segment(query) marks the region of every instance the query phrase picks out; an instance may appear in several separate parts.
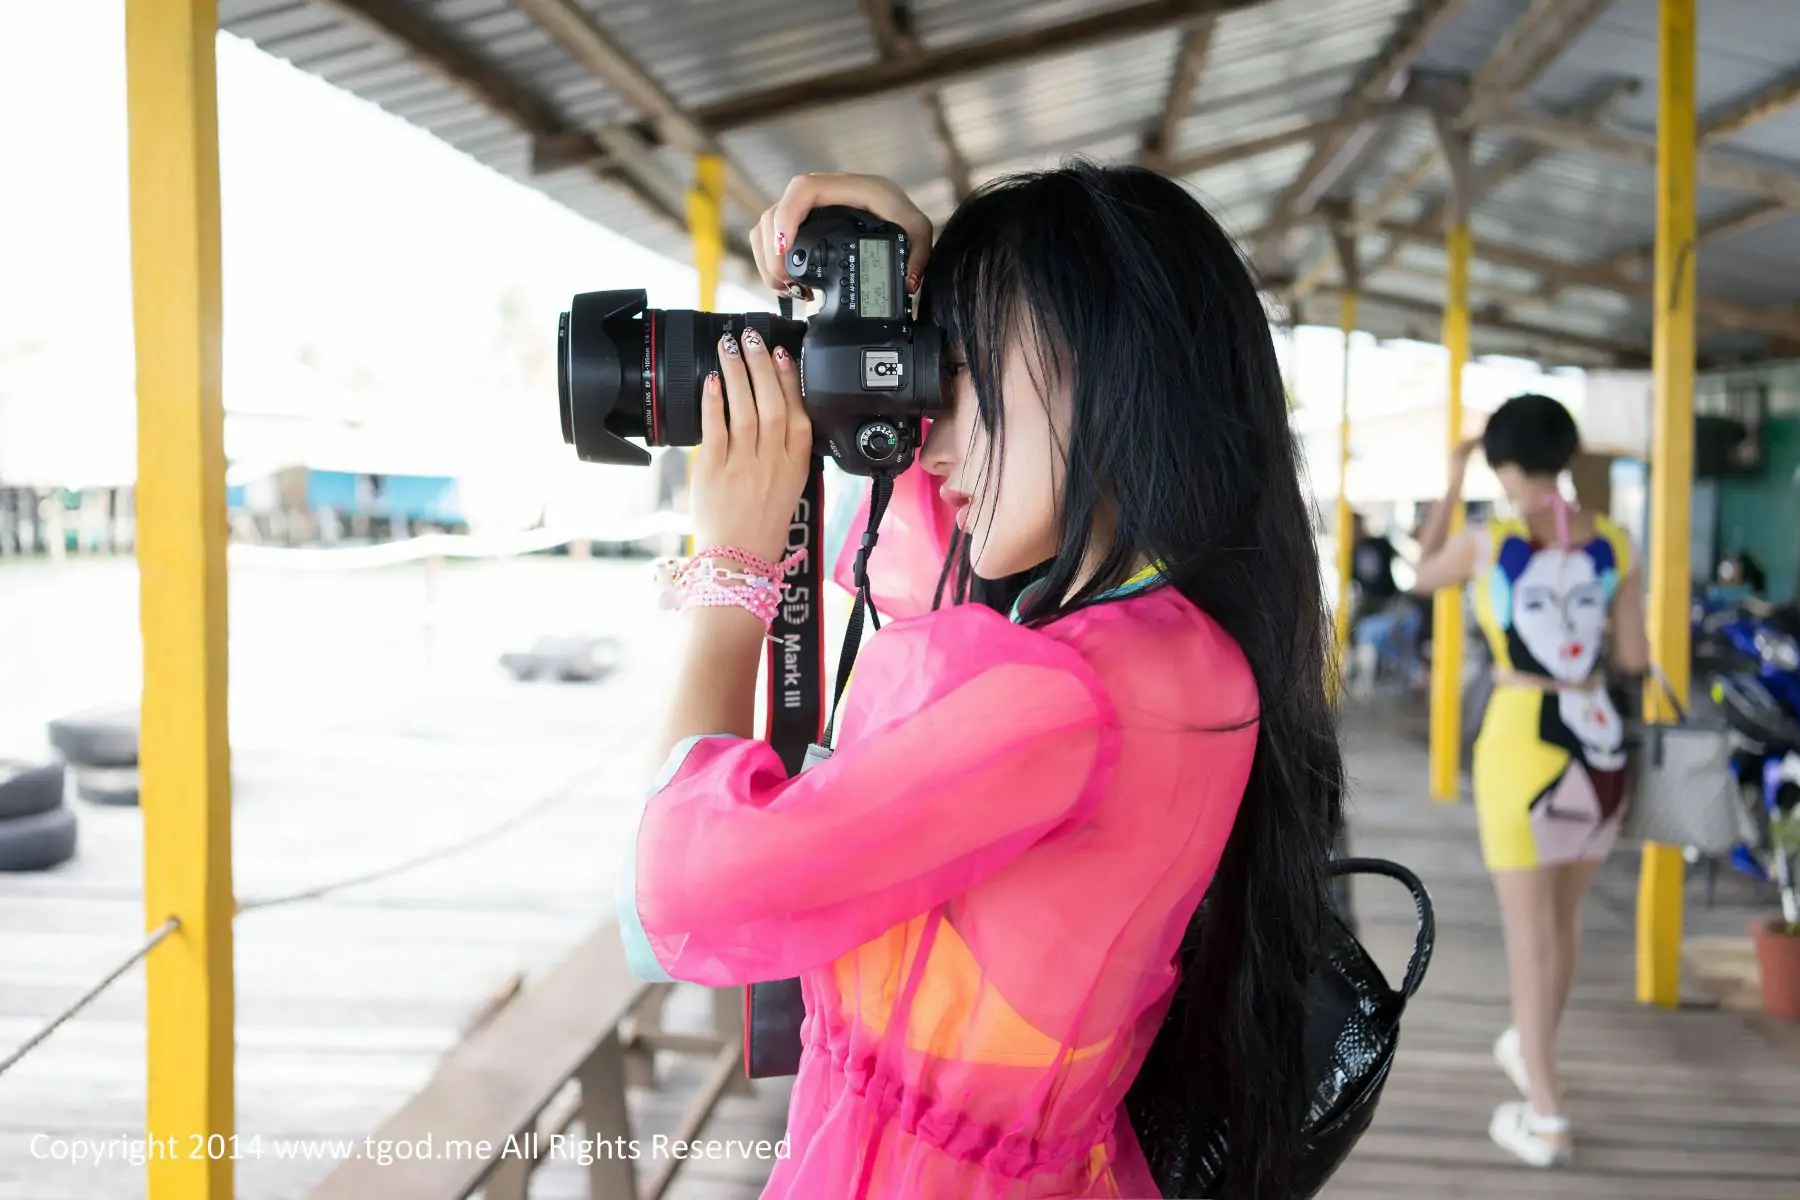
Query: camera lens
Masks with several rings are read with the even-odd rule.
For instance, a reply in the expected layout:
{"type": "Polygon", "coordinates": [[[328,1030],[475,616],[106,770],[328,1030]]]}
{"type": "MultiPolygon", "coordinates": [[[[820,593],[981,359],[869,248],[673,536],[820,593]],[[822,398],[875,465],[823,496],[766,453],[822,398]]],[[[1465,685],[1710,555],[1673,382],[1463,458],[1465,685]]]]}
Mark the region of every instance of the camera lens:
{"type": "Polygon", "coordinates": [[[647,309],[645,291],[635,289],[578,294],[559,321],[558,385],[564,438],[584,461],[642,465],[651,461],[646,450],[625,440],[636,439],[647,445],[690,446],[698,443],[701,382],[719,366],[719,341],[728,330],[739,334],[746,326],[758,329],[771,349],[780,344],[798,357],[806,324],[762,313],[732,315],[690,310],[647,309]]]}

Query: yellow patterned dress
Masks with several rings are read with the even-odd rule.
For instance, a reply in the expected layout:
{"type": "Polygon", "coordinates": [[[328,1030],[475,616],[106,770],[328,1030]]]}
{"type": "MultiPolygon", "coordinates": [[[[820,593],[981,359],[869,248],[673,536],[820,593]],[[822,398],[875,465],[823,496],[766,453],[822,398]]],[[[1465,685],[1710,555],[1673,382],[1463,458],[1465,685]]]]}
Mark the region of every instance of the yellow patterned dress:
{"type": "Polygon", "coordinates": [[[1629,566],[1630,544],[1616,524],[1596,515],[1594,535],[1584,542],[1549,544],[1536,540],[1522,520],[1510,519],[1489,523],[1475,591],[1475,612],[1493,657],[1495,686],[1473,751],[1473,780],[1484,858],[1490,871],[1528,869],[1604,858],[1618,839],[1625,799],[1623,723],[1605,688],[1602,656],[1613,597],[1629,566]]]}

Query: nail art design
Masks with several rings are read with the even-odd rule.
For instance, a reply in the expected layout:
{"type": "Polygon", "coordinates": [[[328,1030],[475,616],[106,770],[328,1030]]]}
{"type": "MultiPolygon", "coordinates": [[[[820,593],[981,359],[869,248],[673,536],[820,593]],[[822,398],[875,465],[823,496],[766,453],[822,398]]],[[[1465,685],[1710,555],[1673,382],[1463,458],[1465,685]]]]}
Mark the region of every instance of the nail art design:
{"type": "Polygon", "coordinates": [[[919,277],[916,271],[909,270],[906,279],[906,289],[909,294],[917,293],[920,285],[919,277]]]}
{"type": "Polygon", "coordinates": [[[710,371],[706,378],[706,384],[708,387],[716,390],[721,386],[722,380],[719,371],[710,371]]]}
{"type": "Polygon", "coordinates": [[[791,356],[785,347],[777,346],[773,352],[773,356],[776,362],[785,365],[791,361],[791,356]]]}
{"type": "Polygon", "coordinates": [[[737,341],[728,330],[721,339],[720,347],[723,353],[730,357],[735,358],[739,357],[740,353],[737,341]]]}
{"type": "Polygon", "coordinates": [[[750,350],[759,350],[763,348],[761,336],[754,327],[746,326],[742,336],[743,347],[750,350]]]}
{"type": "Polygon", "coordinates": [[[776,236],[776,247],[778,254],[785,256],[787,251],[787,235],[783,232],[778,232],[776,236]]]}

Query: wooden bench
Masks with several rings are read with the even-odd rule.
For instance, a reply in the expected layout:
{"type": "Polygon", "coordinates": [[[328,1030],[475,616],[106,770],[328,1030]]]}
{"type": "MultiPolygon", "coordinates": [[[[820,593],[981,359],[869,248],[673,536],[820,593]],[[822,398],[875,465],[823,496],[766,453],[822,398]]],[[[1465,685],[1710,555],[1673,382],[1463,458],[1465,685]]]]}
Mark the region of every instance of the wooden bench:
{"type": "MultiPolygon", "coordinates": [[[[630,975],[617,928],[609,921],[549,970],[491,1012],[449,1053],[429,1083],[372,1135],[375,1141],[419,1145],[430,1138],[431,1155],[388,1162],[359,1157],[341,1163],[309,1193],[309,1200],[461,1200],[481,1188],[487,1200],[526,1200],[530,1176],[555,1135],[579,1123],[586,1138],[598,1142],[633,1138],[626,1096],[628,1086],[654,1086],[654,1055],[658,1050],[697,1055],[710,1060],[699,1092],[683,1112],[672,1140],[693,1140],[726,1090],[751,1091],[743,1073],[741,992],[715,991],[713,1035],[672,1034],[661,1031],[661,1007],[674,985],[642,983],[630,975]],[[572,1080],[577,1086],[572,1097],[557,1101],[572,1080]],[[514,1153],[502,1154],[515,1134],[514,1153]]],[[[590,1200],[659,1200],[685,1160],[673,1157],[661,1161],[640,1189],[630,1157],[596,1153],[587,1168],[590,1200]]]]}

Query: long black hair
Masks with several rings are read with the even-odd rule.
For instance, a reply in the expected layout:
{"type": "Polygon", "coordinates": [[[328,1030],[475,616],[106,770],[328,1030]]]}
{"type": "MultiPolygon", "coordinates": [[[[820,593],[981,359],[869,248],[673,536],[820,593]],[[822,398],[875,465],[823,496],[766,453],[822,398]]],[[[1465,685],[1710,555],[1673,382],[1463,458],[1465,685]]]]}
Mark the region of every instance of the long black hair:
{"type": "Polygon", "coordinates": [[[1221,864],[1180,948],[1181,981],[1164,1023],[1126,1099],[1133,1129],[1166,1196],[1191,1194],[1203,1139],[1222,1125],[1228,1132],[1223,1198],[1287,1198],[1307,1099],[1303,1053],[1306,986],[1322,944],[1328,901],[1325,867],[1341,817],[1343,769],[1330,693],[1327,623],[1312,522],[1268,321],[1255,282],[1232,240],[1185,188],[1148,170],[1074,162],[1060,169],[997,180],[962,203],[942,231],[922,283],[922,311],[968,359],[982,425],[991,433],[989,468],[1003,433],[1001,383],[1006,352],[1022,338],[1039,377],[1072,393],[1055,557],[1020,575],[992,582],[973,579],[967,542],[959,540],[945,569],[953,597],[1006,606],[1029,584],[1020,619],[1038,626],[1100,599],[1139,560],[1159,563],[1166,580],[1235,638],[1253,673],[1261,704],[1253,766],[1221,864]]]}

